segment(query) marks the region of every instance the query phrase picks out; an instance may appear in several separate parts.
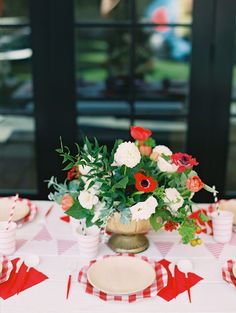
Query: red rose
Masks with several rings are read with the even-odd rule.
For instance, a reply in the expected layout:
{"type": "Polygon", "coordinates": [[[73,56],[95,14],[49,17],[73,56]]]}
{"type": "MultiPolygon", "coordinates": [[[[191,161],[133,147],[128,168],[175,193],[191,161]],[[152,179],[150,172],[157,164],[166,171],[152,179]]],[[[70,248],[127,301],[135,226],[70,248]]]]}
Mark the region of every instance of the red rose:
{"type": "Polygon", "coordinates": [[[193,176],[189,178],[188,178],[186,182],[186,187],[192,192],[197,192],[203,188],[204,186],[204,184],[198,176],[193,176]]]}
{"type": "Polygon", "coordinates": [[[176,153],[171,155],[171,158],[174,164],[178,166],[177,172],[182,172],[186,169],[192,168],[194,165],[198,165],[198,163],[195,158],[194,159],[191,155],[180,153],[176,153]]]}
{"type": "Polygon", "coordinates": [[[140,145],[139,148],[139,150],[141,154],[146,156],[150,156],[152,152],[152,147],[148,146],[143,144],[144,145],[140,145]]]}
{"type": "Polygon", "coordinates": [[[167,221],[164,226],[164,229],[167,231],[171,231],[176,230],[179,224],[177,222],[167,221]]]}
{"type": "Polygon", "coordinates": [[[62,205],[62,209],[65,211],[66,211],[73,205],[74,201],[74,200],[72,196],[68,194],[64,194],[62,198],[61,205],[62,205]]]}
{"type": "Polygon", "coordinates": [[[158,182],[153,179],[152,177],[148,177],[144,175],[141,173],[136,173],[134,176],[136,181],[135,186],[138,191],[148,192],[152,192],[156,189],[158,182]]]}
{"type": "Polygon", "coordinates": [[[78,178],[80,174],[78,170],[76,165],[74,165],[67,174],[67,180],[70,180],[78,178]]]}
{"type": "Polygon", "coordinates": [[[131,132],[131,136],[136,140],[141,141],[143,141],[147,139],[152,135],[152,131],[151,131],[147,129],[145,129],[140,126],[131,126],[130,128],[131,132]]]}

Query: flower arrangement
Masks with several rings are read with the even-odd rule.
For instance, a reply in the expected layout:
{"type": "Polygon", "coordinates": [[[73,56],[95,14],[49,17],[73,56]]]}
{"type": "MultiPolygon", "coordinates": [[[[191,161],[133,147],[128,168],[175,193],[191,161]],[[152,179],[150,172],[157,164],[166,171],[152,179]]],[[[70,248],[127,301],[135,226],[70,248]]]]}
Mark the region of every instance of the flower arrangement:
{"type": "MultiPolygon", "coordinates": [[[[48,181],[48,187],[54,187],[54,192],[49,194],[49,199],[57,202],[62,205],[62,209],[70,216],[77,219],[85,219],[87,227],[95,224],[101,227],[106,227],[107,221],[115,212],[120,212],[120,222],[126,224],[132,221],[145,220],[149,219],[151,225],[154,230],[158,230],[163,227],[166,231],[178,230],[184,244],[196,239],[199,229],[194,219],[188,217],[192,212],[192,196],[201,189],[211,192],[215,191],[203,182],[192,168],[198,164],[195,158],[185,153],[174,153],[167,147],[163,145],[156,145],[155,140],[151,137],[152,132],[139,126],[131,126],[131,135],[134,141],[125,142],[117,139],[110,154],[105,145],[100,146],[95,138],[93,144],[85,137],[83,149],[77,144],[77,156],[71,155],[69,148],[62,145],[57,151],[63,158],[64,170],[68,172],[64,183],[60,184],[54,176],[48,181]]],[[[206,221],[207,217],[201,214],[202,221],[206,221]]]]}

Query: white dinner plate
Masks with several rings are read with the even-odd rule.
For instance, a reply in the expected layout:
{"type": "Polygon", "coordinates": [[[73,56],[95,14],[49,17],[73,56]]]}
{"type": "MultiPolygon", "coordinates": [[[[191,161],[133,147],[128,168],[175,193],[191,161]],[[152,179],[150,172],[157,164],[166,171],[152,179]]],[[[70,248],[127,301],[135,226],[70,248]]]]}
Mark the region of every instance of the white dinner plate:
{"type": "MultiPolygon", "coordinates": [[[[14,203],[14,199],[13,198],[3,197],[5,198],[0,198],[0,221],[7,221],[9,217],[10,213],[10,211],[14,203]]],[[[25,217],[29,213],[30,209],[28,205],[27,206],[27,201],[24,199],[20,200],[22,201],[17,201],[12,220],[15,222],[20,220],[25,217]]]]}
{"type": "Polygon", "coordinates": [[[147,262],[135,257],[123,256],[115,256],[102,259],[91,265],[92,266],[88,269],[87,276],[88,280],[93,287],[108,294],[117,295],[132,294],[143,290],[152,284],[156,278],[156,274],[154,268],[147,262]]]}

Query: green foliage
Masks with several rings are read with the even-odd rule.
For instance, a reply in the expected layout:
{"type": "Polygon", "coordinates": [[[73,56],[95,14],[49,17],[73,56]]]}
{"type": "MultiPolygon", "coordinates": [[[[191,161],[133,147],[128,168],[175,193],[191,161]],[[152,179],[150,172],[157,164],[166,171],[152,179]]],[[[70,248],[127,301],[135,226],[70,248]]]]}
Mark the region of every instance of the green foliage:
{"type": "Polygon", "coordinates": [[[157,231],[162,228],[163,224],[164,223],[157,222],[157,219],[160,217],[158,212],[157,212],[153,214],[152,214],[149,220],[150,220],[150,223],[152,227],[155,231],[157,231]]]}
{"type": "Polygon", "coordinates": [[[209,218],[205,215],[203,211],[201,211],[199,215],[199,218],[204,222],[208,222],[209,220],[209,218]]]}
{"type": "Polygon", "coordinates": [[[72,207],[67,210],[66,213],[68,215],[76,219],[86,219],[86,226],[88,227],[93,225],[92,220],[94,215],[92,210],[85,209],[78,203],[80,202],[75,202],[72,206],[72,207]]]}
{"type": "Polygon", "coordinates": [[[193,238],[194,240],[195,235],[196,227],[195,223],[191,220],[186,219],[182,224],[181,224],[178,231],[182,238],[182,242],[185,244],[189,243],[193,238]]]}
{"type": "Polygon", "coordinates": [[[151,147],[155,147],[156,145],[156,143],[154,139],[150,137],[144,141],[144,144],[151,147]]]}
{"type": "MultiPolygon", "coordinates": [[[[120,213],[120,220],[122,224],[127,224],[132,220],[131,207],[140,202],[144,202],[151,196],[155,198],[158,204],[150,218],[150,222],[153,229],[157,231],[164,226],[167,221],[177,222],[179,225],[179,233],[182,237],[183,243],[188,243],[194,238],[196,226],[193,221],[188,218],[192,210],[192,193],[187,189],[186,184],[188,178],[198,174],[192,169],[187,169],[182,172],[161,172],[156,161],[152,161],[149,156],[142,156],[140,162],[135,167],[131,168],[124,165],[118,167],[114,163],[114,156],[118,147],[123,141],[118,139],[115,143],[111,153],[108,152],[107,147],[98,143],[97,139],[90,140],[85,136],[83,148],[75,143],[77,152],[75,156],[72,155],[69,148],[63,144],[60,137],[60,146],[56,151],[62,158],[63,171],[75,170],[75,175],[70,181],[66,178],[63,183],[59,183],[54,176],[48,182],[48,188],[53,188],[55,192],[50,192],[49,199],[61,203],[62,199],[65,194],[69,196],[68,199],[75,203],[66,211],[66,214],[77,219],[85,219],[87,226],[93,225],[92,220],[96,215],[96,222],[94,223],[100,227],[105,226],[110,217],[116,212],[120,213]],[[137,191],[135,184],[136,181],[134,175],[139,172],[151,177],[158,182],[156,189],[151,192],[137,191]],[[167,188],[175,188],[179,193],[181,198],[181,206],[177,211],[172,208],[172,203],[166,200],[166,196],[165,192],[167,188]],[[81,206],[78,199],[82,191],[85,190],[90,193],[93,197],[97,197],[97,203],[90,209],[86,209],[81,206]]],[[[156,145],[154,138],[148,138],[143,144],[153,147],[156,145]]],[[[162,158],[171,163],[171,157],[162,154],[162,158]]],[[[205,222],[209,219],[201,212],[200,218],[205,222]]],[[[210,187],[205,185],[205,189],[211,192],[215,191],[210,187]]]]}
{"type": "Polygon", "coordinates": [[[130,223],[131,219],[131,212],[129,208],[124,208],[120,210],[121,215],[120,217],[120,221],[122,224],[126,224],[130,223]]]}
{"type": "Polygon", "coordinates": [[[114,190],[117,189],[125,189],[127,185],[128,181],[129,180],[127,176],[124,177],[120,180],[114,184],[112,189],[114,190]]]}

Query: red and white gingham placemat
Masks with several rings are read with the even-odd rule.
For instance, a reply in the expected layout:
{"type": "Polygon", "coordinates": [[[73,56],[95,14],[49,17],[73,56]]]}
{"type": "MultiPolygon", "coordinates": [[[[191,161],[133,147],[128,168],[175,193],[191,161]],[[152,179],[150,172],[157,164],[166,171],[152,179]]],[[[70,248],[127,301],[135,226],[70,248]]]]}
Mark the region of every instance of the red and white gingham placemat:
{"type": "Polygon", "coordinates": [[[233,270],[232,272],[233,264],[236,263],[232,260],[229,260],[223,265],[222,270],[222,276],[224,280],[228,283],[233,284],[236,288],[236,279],[234,275],[233,274],[233,270]]]}
{"type": "Polygon", "coordinates": [[[38,210],[36,206],[37,205],[35,205],[28,199],[19,199],[19,201],[25,201],[27,206],[29,207],[29,214],[19,221],[17,222],[18,228],[22,227],[24,224],[30,222],[34,220],[37,214],[38,210]]]}
{"type": "Polygon", "coordinates": [[[87,278],[87,272],[90,266],[101,258],[93,260],[87,265],[82,268],[79,273],[78,278],[79,283],[81,283],[86,293],[96,296],[105,301],[117,301],[134,302],[140,299],[148,298],[156,296],[159,291],[167,285],[167,272],[165,268],[158,262],[148,258],[145,256],[139,256],[132,254],[117,254],[115,255],[107,255],[102,257],[102,258],[113,257],[119,255],[129,256],[133,257],[137,257],[147,262],[153,266],[156,272],[156,279],[152,285],[142,291],[133,294],[125,295],[111,295],[103,292],[93,287],[89,282],[87,278]]]}
{"type": "Polygon", "coordinates": [[[3,283],[8,280],[8,279],[13,268],[13,266],[11,262],[12,261],[10,261],[5,257],[7,256],[0,256],[0,264],[2,264],[2,272],[0,274],[0,284],[3,283]]]}
{"type": "MultiPolygon", "coordinates": [[[[24,202],[26,206],[30,207],[29,208],[29,212],[25,217],[20,220],[16,222],[18,226],[18,228],[22,227],[24,224],[30,222],[34,220],[37,214],[38,210],[36,206],[28,199],[20,198],[16,201],[24,202]]],[[[15,197],[12,196],[9,196],[8,199],[11,200],[15,197]]],[[[0,199],[2,198],[1,196],[0,199]]]]}

